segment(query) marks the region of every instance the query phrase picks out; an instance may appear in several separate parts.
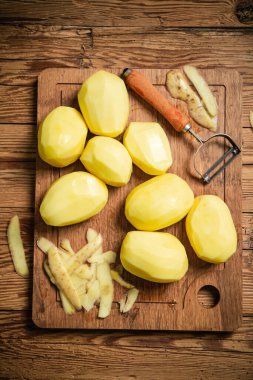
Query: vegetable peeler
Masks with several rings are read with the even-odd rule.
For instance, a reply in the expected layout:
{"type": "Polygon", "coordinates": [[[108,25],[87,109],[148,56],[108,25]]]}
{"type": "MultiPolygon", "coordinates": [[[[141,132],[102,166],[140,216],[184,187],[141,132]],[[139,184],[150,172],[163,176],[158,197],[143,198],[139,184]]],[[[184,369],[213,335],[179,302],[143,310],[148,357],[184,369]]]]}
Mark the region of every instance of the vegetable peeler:
{"type": "Polygon", "coordinates": [[[136,70],[125,68],[122,74],[122,77],[127,85],[141,97],[157,110],[172,126],[177,132],[189,132],[200,144],[194,155],[194,161],[193,161],[195,170],[205,183],[206,184],[210,183],[212,179],[222,171],[228,164],[232,162],[241,151],[237,145],[229,135],[221,133],[215,134],[206,140],[201,139],[201,137],[196,134],[192,128],[190,122],[190,117],[178,109],[167,100],[145,77],[143,74],[136,70]],[[211,140],[221,138],[229,145],[229,149],[207,170],[202,174],[197,167],[196,158],[199,154],[201,149],[211,140]]]}

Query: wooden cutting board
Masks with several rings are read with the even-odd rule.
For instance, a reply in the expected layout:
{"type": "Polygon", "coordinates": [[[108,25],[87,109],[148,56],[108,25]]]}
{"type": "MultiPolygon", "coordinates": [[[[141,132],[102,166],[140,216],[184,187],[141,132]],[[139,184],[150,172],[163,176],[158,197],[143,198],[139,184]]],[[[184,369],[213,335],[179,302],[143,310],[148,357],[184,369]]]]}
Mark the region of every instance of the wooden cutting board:
{"type": "MultiPolygon", "coordinates": [[[[168,330],[231,331],[240,326],[242,305],[241,288],[242,276],[241,267],[241,155],[208,185],[204,185],[194,176],[192,166],[192,155],[198,145],[189,134],[179,135],[157,112],[130,91],[131,112],[129,121],[158,121],[167,133],[172,149],[174,161],[170,171],[179,175],[187,181],[196,195],[207,194],[216,194],[225,200],[231,211],[238,234],[238,246],[236,254],[225,264],[213,265],[199,260],[191,248],[185,232],[185,220],[163,230],[174,234],[179,238],[186,248],[189,261],[189,269],[187,274],[179,283],[169,284],[153,284],[126,273],[122,275],[140,290],[138,301],[130,312],[124,315],[119,313],[118,302],[125,291],[115,284],[115,299],[110,316],[104,320],[97,318],[97,309],[93,308],[90,312],[78,312],[71,316],[65,314],[58,299],[56,290],[50,283],[43,270],[43,254],[36,246],[37,239],[43,235],[58,245],[61,239],[65,237],[69,238],[75,250],[85,244],[85,235],[88,227],[92,227],[101,232],[104,239],[104,248],[115,250],[119,253],[122,240],[128,231],[134,229],[127,221],[124,215],[124,205],[126,196],[132,188],[151,177],[135,167],[129,184],[120,188],[109,187],[109,201],[100,214],[83,223],[68,227],[54,228],[45,225],[39,214],[39,206],[46,191],[53,181],[65,174],[77,170],[85,170],[79,161],[64,169],[51,168],[37,156],[35,207],[34,269],[33,284],[33,321],[38,327],[56,328],[168,330]],[[208,295],[209,290],[216,298],[210,308],[203,304],[203,294],[208,295]]],[[[47,69],[40,74],[38,81],[38,125],[51,110],[60,105],[77,107],[77,93],[83,81],[98,69],[47,69]]],[[[238,72],[214,69],[201,71],[216,94],[219,106],[218,131],[230,134],[240,146],[241,140],[240,110],[241,104],[241,82],[238,72]]],[[[144,69],[140,71],[170,100],[170,96],[165,87],[166,69],[144,69]]],[[[224,151],[224,144],[208,147],[208,154],[203,154],[199,163],[210,166],[224,151]]],[[[212,134],[193,123],[194,129],[204,138],[212,134]]],[[[186,107],[184,102],[172,100],[172,102],[186,112],[186,107]]],[[[123,69],[107,70],[119,75],[123,69]]]]}

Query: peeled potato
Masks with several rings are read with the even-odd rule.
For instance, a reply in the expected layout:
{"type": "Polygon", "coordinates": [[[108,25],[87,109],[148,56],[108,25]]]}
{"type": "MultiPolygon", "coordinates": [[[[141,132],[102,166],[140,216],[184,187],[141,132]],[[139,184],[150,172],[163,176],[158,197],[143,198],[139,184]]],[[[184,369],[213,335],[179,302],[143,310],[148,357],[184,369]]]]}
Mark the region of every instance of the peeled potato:
{"type": "Polygon", "coordinates": [[[80,159],[86,169],[107,184],[113,186],[122,186],[128,183],[130,179],[132,171],[132,160],[126,148],[119,141],[109,137],[97,136],[89,140],[82,154],[80,159]]]}
{"type": "Polygon", "coordinates": [[[78,94],[78,100],[81,111],[91,132],[97,135],[115,137],[122,133],[126,125],[129,114],[129,99],[126,87],[124,81],[118,76],[108,72],[101,70],[89,77],[83,84],[78,94]]]}
{"type": "Polygon", "coordinates": [[[148,174],[153,175],[159,175],[165,173],[172,164],[172,159],[170,145],[167,136],[163,129],[158,123],[152,122],[131,122],[124,135],[124,144],[130,154],[135,165],[148,174]]]}
{"type": "Polygon", "coordinates": [[[132,231],[127,233],[127,234],[123,241],[120,254],[121,263],[126,270],[135,275],[146,280],[162,283],[172,282],[180,280],[185,274],[188,268],[188,261],[185,249],[179,240],[174,236],[168,233],[158,232],[132,231]]]}
{"type": "Polygon", "coordinates": [[[39,127],[38,138],[38,149],[41,159],[53,166],[58,167],[64,167],[76,161],[80,156],[84,148],[88,129],[87,128],[84,120],[80,112],[75,109],[70,107],[61,106],[56,108],[48,114],[39,127]]]}
{"type": "Polygon", "coordinates": [[[193,205],[186,219],[186,229],[189,240],[195,252],[200,259],[213,263],[222,263],[226,261],[235,253],[237,245],[237,236],[236,231],[229,208],[227,206],[218,196],[212,195],[203,195],[195,198],[193,205]]]}
{"type": "Polygon", "coordinates": [[[106,185],[96,177],[86,172],[72,172],[61,177],[52,184],[43,198],[40,208],[40,213],[42,218],[46,224],[54,226],[64,226],[69,225],[83,221],[100,212],[108,201],[108,191],[106,185]]]}
{"type": "Polygon", "coordinates": [[[192,191],[188,184],[180,177],[174,174],[167,173],[163,175],[155,177],[139,185],[130,192],[127,197],[125,207],[125,215],[128,220],[136,229],[150,231],[155,231],[169,226],[181,220],[188,212],[193,204],[194,196],[192,191]]]}

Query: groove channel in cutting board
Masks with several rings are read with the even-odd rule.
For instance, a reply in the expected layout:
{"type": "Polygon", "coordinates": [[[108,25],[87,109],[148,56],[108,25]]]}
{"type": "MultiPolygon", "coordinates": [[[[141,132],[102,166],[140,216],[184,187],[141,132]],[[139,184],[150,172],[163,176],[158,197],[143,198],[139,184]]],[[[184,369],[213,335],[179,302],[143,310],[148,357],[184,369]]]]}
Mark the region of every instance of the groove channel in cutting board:
{"type": "MultiPolygon", "coordinates": [[[[135,167],[130,183],[122,188],[109,188],[109,202],[100,214],[83,223],[67,227],[57,228],[46,226],[42,220],[38,211],[41,199],[52,182],[61,175],[77,170],[84,170],[79,161],[64,169],[52,168],[37,157],[35,208],[34,270],[33,295],[33,320],[39,327],[56,328],[167,330],[232,331],[239,326],[241,318],[241,162],[240,156],[219,176],[209,185],[205,186],[197,179],[192,176],[191,157],[198,144],[188,134],[181,135],[174,131],[160,115],[136,95],[129,91],[131,106],[130,121],[158,121],[164,128],[169,138],[173,154],[174,162],[170,171],[182,176],[190,185],[196,195],[205,194],[216,194],[226,201],[231,210],[238,234],[239,240],[237,252],[227,263],[216,266],[204,262],[198,259],[190,247],[184,228],[184,220],[165,230],[176,235],[186,247],[189,260],[189,270],[185,278],[175,284],[152,284],[124,272],[124,277],[140,289],[140,295],[134,309],[126,315],[119,314],[117,301],[121,298],[123,291],[119,286],[115,286],[115,299],[110,317],[103,320],[96,318],[97,311],[95,308],[87,313],[83,311],[67,317],[57,299],[55,288],[51,286],[43,270],[43,255],[36,246],[36,240],[43,235],[58,244],[63,237],[68,237],[76,250],[85,243],[85,233],[88,227],[92,227],[101,232],[104,239],[104,248],[119,251],[123,236],[133,228],[124,218],[124,204],[126,196],[132,188],[151,177],[135,167]],[[220,298],[218,304],[212,308],[205,308],[198,301],[197,296],[199,289],[206,285],[211,285],[218,289],[220,298]]],[[[38,125],[48,112],[60,105],[78,107],[76,96],[82,82],[98,69],[47,69],[40,74],[38,82],[38,125]]],[[[239,74],[232,70],[201,70],[215,93],[219,103],[219,132],[225,132],[231,135],[239,145],[241,141],[240,110],[241,84],[239,74]]],[[[143,69],[142,71],[163,94],[180,108],[186,111],[185,104],[170,98],[165,86],[166,69],[143,69]]],[[[211,158],[220,157],[224,152],[224,146],[210,150],[211,158]]],[[[204,137],[210,136],[210,133],[193,123],[194,129],[204,137]]],[[[210,158],[205,155],[202,160],[209,164],[210,158]]],[[[121,69],[109,70],[116,74],[121,73],[121,69]]]]}

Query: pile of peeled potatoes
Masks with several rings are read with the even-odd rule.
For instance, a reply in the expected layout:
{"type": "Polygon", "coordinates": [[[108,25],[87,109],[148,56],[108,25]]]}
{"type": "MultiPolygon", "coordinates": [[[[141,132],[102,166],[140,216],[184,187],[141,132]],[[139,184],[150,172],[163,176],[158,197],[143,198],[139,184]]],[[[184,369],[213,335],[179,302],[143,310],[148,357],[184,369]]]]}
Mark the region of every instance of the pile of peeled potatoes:
{"type": "Polygon", "coordinates": [[[125,216],[136,230],[128,232],[123,241],[120,256],[122,264],[127,271],[144,279],[156,282],[171,282],[180,280],[188,270],[188,258],[184,247],[177,237],[171,234],[157,231],[176,223],[186,216],[186,231],[191,245],[199,258],[211,263],[222,263],[229,259],[236,250],[237,242],[237,235],[230,211],[222,199],[214,195],[203,195],[195,198],[190,186],[179,176],[167,172],[172,164],[170,144],[164,130],[157,122],[132,122],[126,129],[129,113],[129,96],[124,82],[120,77],[105,71],[98,71],[87,79],[82,85],[78,94],[78,100],[81,112],[71,107],[60,106],[51,111],[40,124],[38,135],[38,149],[41,159],[55,167],[61,168],[67,166],[80,159],[86,171],[72,172],[61,177],[50,186],[41,203],[40,214],[46,224],[53,226],[64,226],[81,222],[99,213],[106,205],[108,198],[108,185],[118,187],[126,185],[129,181],[133,170],[133,163],[146,173],[155,177],[135,187],[128,195],[125,204],[125,216]],[[88,128],[94,136],[86,143],[88,128]],[[116,139],[125,130],[122,143],[116,139]]]}

